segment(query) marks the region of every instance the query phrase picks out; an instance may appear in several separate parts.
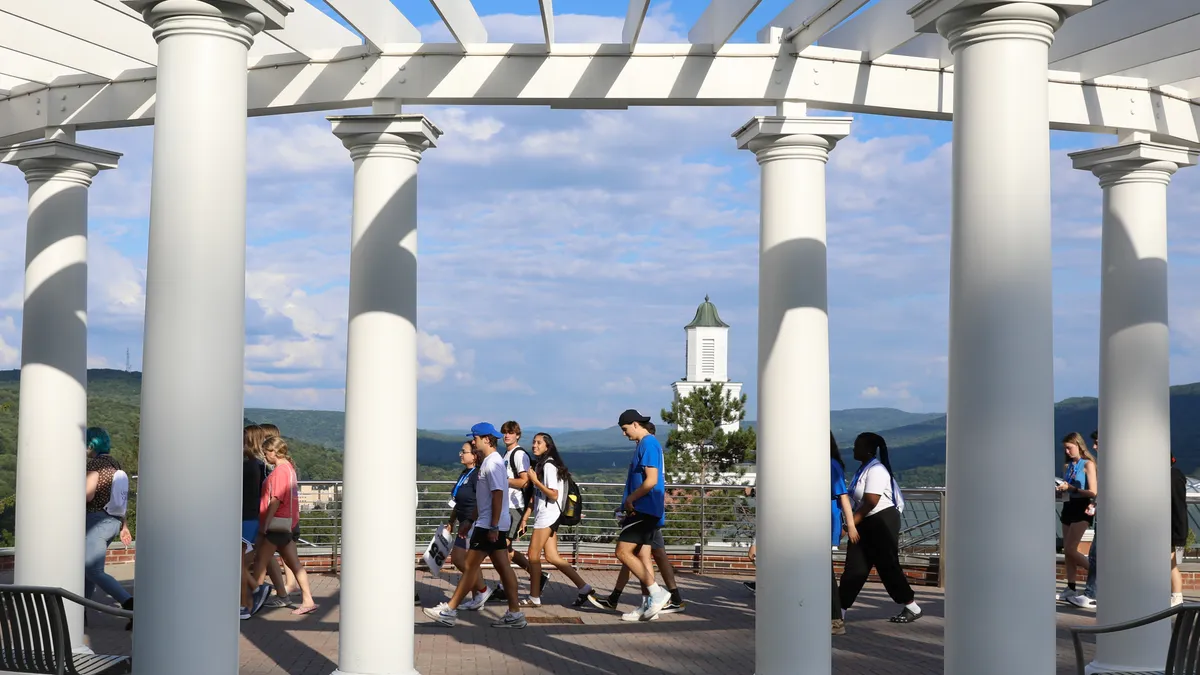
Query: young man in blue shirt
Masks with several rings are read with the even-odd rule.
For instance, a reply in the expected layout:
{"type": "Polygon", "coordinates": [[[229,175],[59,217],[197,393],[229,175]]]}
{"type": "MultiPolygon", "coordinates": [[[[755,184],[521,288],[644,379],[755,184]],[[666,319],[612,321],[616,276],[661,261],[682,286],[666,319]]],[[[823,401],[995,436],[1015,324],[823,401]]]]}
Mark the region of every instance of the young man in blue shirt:
{"type": "Polygon", "coordinates": [[[643,549],[652,546],[658,533],[665,522],[665,466],[663,450],[654,434],[650,418],[630,409],[620,415],[618,423],[625,436],[638,445],[629,466],[622,505],[619,511],[621,529],[616,547],[616,556],[649,591],[641,606],[629,615],[637,620],[652,620],[670,601],[671,593],[657,584],[653,570],[644,560],[643,549]]]}

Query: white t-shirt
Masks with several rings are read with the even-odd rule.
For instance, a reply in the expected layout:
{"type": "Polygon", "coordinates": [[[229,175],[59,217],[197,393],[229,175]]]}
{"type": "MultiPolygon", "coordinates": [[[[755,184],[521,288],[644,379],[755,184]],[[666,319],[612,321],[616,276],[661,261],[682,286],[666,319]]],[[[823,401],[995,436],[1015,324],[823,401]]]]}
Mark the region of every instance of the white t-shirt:
{"type": "MultiPolygon", "coordinates": [[[[528,452],[518,445],[504,454],[503,461],[505,466],[507,478],[514,479],[518,477],[517,474],[529,471],[530,467],[530,457],[528,452]],[[509,456],[514,452],[516,452],[515,462],[517,466],[517,471],[515,475],[512,469],[512,462],[509,461],[509,456]]],[[[508,504],[509,508],[523,511],[525,506],[522,489],[512,488],[508,488],[508,504]]]]}
{"type": "Polygon", "coordinates": [[[862,502],[864,495],[868,493],[881,495],[876,505],[867,515],[870,516],[896,505],[893,480],[886,468],[877,459],[873,459],[857,477],[850,489],[850,496],[853,508],[856,510],[862,502]]]}
{"type": "MultiPolygon", "coordinates": [[[[475,526],[486,529],[491,527],[492,521],[492,495],[494,491],[507,489],[507,475],[504,469],[504,462],[499,453],[493,452],[485,457],[479,467],[476,488],[476,494],[478,514],[475,526]]],[[[502,509],[497,525],[500,532],[505,532],[510,528],[511,520],[508,509],[502,509]]]]}
{"type": "Polygon", "coordinates": [[[554,525],[560,517],[561,511],[560,503],[564,496],[564,486],[558,475],[556,465],[548,462],[543,467],[544,477],[543,484],[549,489],[558,491],[559,499],[551,501],[539,488],[536,492],[534,503],[535,513],[534,529],[548,528],[554,525]]]}

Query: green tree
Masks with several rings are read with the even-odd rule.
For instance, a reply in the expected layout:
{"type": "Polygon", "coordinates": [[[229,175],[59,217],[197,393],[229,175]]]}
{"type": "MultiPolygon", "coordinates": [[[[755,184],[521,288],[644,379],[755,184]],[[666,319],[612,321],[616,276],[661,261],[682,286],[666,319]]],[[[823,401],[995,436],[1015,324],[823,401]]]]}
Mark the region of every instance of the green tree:
{"type": "Polygon", "coordinates": [[[674,427],[668,435],[666,453],[668,481],[678,483],[722,483],[734,480],[727,473],[753,453],[756,447],[756,434],[753,428],[743,428],[728,434],[722,429],[722,425],[745,421],[746,393],[736,398],[726,392],[723,383],[713,383],[709,386],[695,389],[685,397],[673,400],[670,410],[661,410],[661,419],[674,427]],[[722,480],[723,474],[729,481],[722,480]]]}

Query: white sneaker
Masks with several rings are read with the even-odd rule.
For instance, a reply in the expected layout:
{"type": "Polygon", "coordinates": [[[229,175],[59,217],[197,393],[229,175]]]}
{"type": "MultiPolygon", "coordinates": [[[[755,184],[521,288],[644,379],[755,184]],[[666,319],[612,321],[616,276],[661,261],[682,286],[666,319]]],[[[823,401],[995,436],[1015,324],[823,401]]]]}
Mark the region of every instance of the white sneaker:
{"type": "Polygon", "coordinates": [[[650,598],[647,596],[643,596],[643,601],[641,605],[629,612],[622,615],[621,618],[623,621],[634,622],[643,620],[643,617],[650,602],[650,598]]]}
{"type": "Polygon", "coordinates": [[[1064,588],[1059,591],[1056,596],[1056,600],[1060,601],[1065,602],[1069,601],[1070,597],[1077,594],[1077,591],[1069,588],[1064,588]]]}
{"type": "Polygon", "coordinates": [[[1067,600],[1072,605],[1082,608],[1094,609],[1097,606],[1095,600],[1089,596],[1083,593],[1077,593],[1068,597],[1067,600]]]}
{"type": "Polygon", "coordinates": [[[671,595],[669,591],[664,588],[660,587],[658,593],[652,593],[649,597],[648,605],[643,616],[643,620],[651,620],[656,617],[661,610],[670,602],[671,595]]]}
{"type": "Polygon", "coordinates": [[[433,608],[424,608],[423,613],[428,617],[432,619],[439,624],[450,627],[455,626],[457,618],[457,611],[449,607],[448,603],[441,603],[433,608]]]}
{"type": "Polygon", "coordinates": [[[484,607],[494,592],[494,588],[485,584],[485,590],[473,598],[461,604],[459,609],[470,611],[477,611],[484,607]]]}
{"type": "Polygon", "coordinates": [[[1172,593],[1170,597],[1170,606],[1173,607],[1182,604],[1184,600],[1182,593],[1172,593]]]}
{"type": "Polygon", "coordinates": [[[514,612],[508,611],[497,621],[490,625],[495,628],[525,628],[527,625],[527,621],[523,612],[514,612]]]}

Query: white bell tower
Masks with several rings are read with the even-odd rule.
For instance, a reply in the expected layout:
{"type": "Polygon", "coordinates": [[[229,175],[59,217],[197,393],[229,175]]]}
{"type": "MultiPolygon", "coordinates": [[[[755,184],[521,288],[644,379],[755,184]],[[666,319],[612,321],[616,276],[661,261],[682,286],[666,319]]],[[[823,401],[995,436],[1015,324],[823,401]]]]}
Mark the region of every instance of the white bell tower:
{"type": "MultiPolygon", "coordinates": [[[[726,393],[735,399],[741,395],[742,383],[728,381],[728,339],[729,325],[721,320],[715,306],[706,295],[703,303],[699,305],[692,322],[685,326],[686,342],[685,350],[686,376],[671,385],[677,399],[685,397],[695,390],[717,382],[724,383],[726,393]]],[[[721,426],[726,433],[737,431],[741,425],[737,422],[721,426]]]]}

